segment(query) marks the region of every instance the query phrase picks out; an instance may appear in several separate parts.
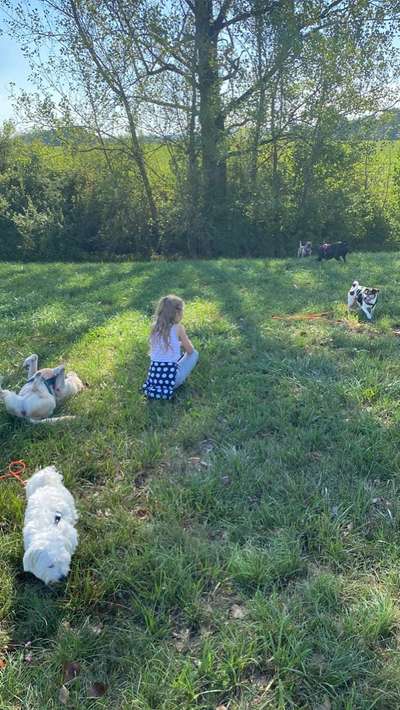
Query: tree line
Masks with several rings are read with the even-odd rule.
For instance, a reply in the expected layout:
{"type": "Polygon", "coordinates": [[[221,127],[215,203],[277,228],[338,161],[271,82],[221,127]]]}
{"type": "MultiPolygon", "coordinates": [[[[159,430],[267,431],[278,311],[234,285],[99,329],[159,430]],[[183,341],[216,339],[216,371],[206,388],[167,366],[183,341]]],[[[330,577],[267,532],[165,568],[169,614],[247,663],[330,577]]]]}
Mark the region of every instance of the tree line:
{"type": "MultiPolygon", "coordinates": [[[[84,257],[91,256],[182,254],[194,256],[291,254],[298,239],[320,240],[345,238],[365,246],[393,245],[398,239],[395,156],[385,149],[381,163],[388,172],[386,189],[378,170],[377,115],[394,118],[396,113],[387,111],[394,99],[397,53],[393,41],[398,25],[400,2],[391,0],[171,0],[167,3],[154,0],[43,0],[40,7],[0,0],[7,13],[6,27],[19,41],[31,63],[36,92],[16,96],[17,111],[36,126],[36,141],[25,141],[5,125],[0,138],[0,222],[3,256],[27,255],[84,257]],[[57,139],[47,148],[42,133],[57,139]]],[[[378,121],[385,139],[385,120],[378,121]]]]}

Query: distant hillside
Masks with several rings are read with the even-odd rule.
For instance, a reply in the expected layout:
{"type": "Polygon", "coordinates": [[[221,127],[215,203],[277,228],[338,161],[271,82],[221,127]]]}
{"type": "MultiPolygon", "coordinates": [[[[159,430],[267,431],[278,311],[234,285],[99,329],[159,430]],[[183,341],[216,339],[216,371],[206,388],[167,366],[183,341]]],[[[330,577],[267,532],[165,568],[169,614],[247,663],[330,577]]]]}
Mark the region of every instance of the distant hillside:
{"type": "MultiPolygon", "coordinates": [[[[344,118],[336,132],[336,136],[341,140],[359,138],[375,141],[383,140],[392,141],[400,139],[400,109],[383,112],[378,116],[367,117],[354,120],[344,118]]],[[[25,144],[31,144],[35,141],[39,141],[48,146],[59,146],[65,143],[72,143],[86,145],[97,145],[98,141],[97,137],[86,129],[78,127],[60,130],[44,130],[34,129],[20,135],[25,144]]],[[[151,144],[163,142],[159,135],[146,134],[141,136],[142,143],[151,144]]],[[[171,135],[165,136],[165,140],[177,140],[178,136],[171,135]]],[[[109,144],[118,140],[118,136],[114,138],[108,138],[104,141],[109,144]]]]}
{"type": "MultiPolygon", "coordinates": [[[[91,143],[95,146],[98,142],[97,136],[85,129],[80,127],[60,130],[45,130],[33,129],[27,132],[20,134],[21,139],[27,144],[31,144],[34,142],[39,141],[48,146],[59,146],[65,143],[72,142],[87,145],[91,143]]],[[[140,136],[143,143],[160,143],[160,137],[154,135],[149,134],[140,136]]],[[[105,143],[113,143],[118,140],[117,136],[114,138],[110,137],[105,139],[105,143]]],[[[170,135],[164,138],[172,140],[177,137],[170,135]]]]}
{"type": "Polygon", "coordinates": [[[95,136],[85,129],[76,126],[75,128],[59,130],[47,130],[33,129],[27,132],[20,134],[21,139],[27,144],[31,144],[34,142],[39,141],[48,146],[59,146],[66,142],[74,141],[76,143],[81,143],[86,145],[91,142],[96,143],[97,141],[95,136]]]}
{"type": "Polygon", "coordinates": [[[393,141],[400,138],[400,110],[394,109],[390,111],[384,112],[378,116],[368,117],[350,121],[345,119],[339,131],[341,137],[351,138],[354,137],[361,137],[372,140],[388,140],[393,141]]]}

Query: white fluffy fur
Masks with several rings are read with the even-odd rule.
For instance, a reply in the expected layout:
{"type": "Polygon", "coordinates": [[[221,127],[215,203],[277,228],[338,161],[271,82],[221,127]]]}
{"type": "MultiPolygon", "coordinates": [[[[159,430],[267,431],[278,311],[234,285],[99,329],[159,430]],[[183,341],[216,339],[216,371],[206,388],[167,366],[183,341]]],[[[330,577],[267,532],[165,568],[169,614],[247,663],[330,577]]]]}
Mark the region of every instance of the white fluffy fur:
{"type": "Polygon", "coordinates": [[[74,526],[78,517],[73,497],[63,484],[63,477],[54,466],[49,466],[34,474],[27,482],[26,488],[27,506],[25,514],[23,535],[25,552],[23,560],[23,567],[25,571],[30,572],[46,584],[50,584],[62,580],[68,575],[72,556],[77,546],[78,536],[74,526]]]}
{"type": "Polygon", "coordinates": [[[66,416],[50,419],[56,406],[67,398],[76,394],[85,387],[75,372],[66,373],[63,365],[53,369],[49,368],[38,370],[38,357],[35,353],[24,360],[24,366],[27,370],[29,380],[18,393],[0,388],[0,398],[4,401],[7,412],[14,416],[26,419],[32,423],[50,423],[73,418],[66,416]],[[51,393],[45,384],[45,380],[52,377],[56,378],[51,393]]]}

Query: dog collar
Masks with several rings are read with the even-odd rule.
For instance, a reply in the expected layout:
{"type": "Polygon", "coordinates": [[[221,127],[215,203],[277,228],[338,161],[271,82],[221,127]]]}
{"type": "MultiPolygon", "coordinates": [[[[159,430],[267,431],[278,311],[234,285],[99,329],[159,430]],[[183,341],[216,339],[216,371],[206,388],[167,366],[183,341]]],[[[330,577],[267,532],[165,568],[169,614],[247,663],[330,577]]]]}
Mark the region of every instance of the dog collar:
{"type": "MultiPolygon", "coordinates": [[[[54,395],[54,387],[56,379],[56,375],[52,377],[47,379],[43,378],[43,381],[48,391],[51,395],[54,395]]],[[[34,374],[34,376],[30,378],[27,382],[31,382],[34,380],[35,376],[34,374]]]]}

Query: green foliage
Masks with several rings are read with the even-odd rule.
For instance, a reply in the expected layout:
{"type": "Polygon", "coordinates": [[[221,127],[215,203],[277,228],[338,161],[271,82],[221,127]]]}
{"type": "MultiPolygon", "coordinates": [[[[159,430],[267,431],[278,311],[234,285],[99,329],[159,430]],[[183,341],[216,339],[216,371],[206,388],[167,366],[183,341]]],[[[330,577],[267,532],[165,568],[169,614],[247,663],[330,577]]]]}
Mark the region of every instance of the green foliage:
{"type": "MultiPolygon", "coordinates": [[[[278,174],[279,184],[278,196],[274,197],[271,148],[264,149],[260,154],[257,181],[253,188],[250,167],[246,161],[233,157],[229,164],[229,207],[214,239],[217,253],[235,256],[246,255],[294,253],[300,239],[309,239],[316,244],[326,240],[347,239],[354,248],[380,249],[394,247],[400,238],[398,202],[398,142],[344,141],[332,139],[330,125],[329,132],[316,147],[310,136],[281,145],[278,174]]],[[[14,135],[11,126],[6,124],[0,136],[0,253],[3,259],[33,259],[41,260],[94,258],[146,258],[154,252],[148,211],[138,175],[127,156],[112,150],[106,155],[83,144],[74,148],[44,143],[41,138],[30,141],[14,135]]],[[[146,158],[152,173],[152,188],[158,202],[161,236],[157,252],[166,256],[193,253],[200,255],[209,248],[199,221],[194,228],[185,164],[179,143],[173,149],[161,144],[148,143],[146,147],[146,158]]],[[[243,135],[236,148],[246,144],[247,136],[243,135]]]]}

